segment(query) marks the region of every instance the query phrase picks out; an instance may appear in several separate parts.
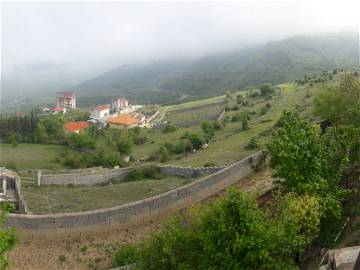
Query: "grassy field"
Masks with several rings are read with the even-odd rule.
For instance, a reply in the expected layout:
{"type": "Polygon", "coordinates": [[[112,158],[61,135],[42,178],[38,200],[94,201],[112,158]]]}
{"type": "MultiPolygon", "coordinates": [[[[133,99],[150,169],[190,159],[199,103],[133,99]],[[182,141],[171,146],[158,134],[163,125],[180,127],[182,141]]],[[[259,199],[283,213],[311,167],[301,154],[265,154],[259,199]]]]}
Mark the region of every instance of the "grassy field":
{"type": "Polygon", "coordinates": [[[149,180],[111,184],[100,186],[59,186],[51,185],[38,187],[32,184],[24,184],[22,191],[31,212],[35,214],[41,214],[60,213],[75,212],[98,209],[106,208],[115,206],[157,195],[168,191],[189,182],[191,180],[178,177],[169,176],[159,180],[149,180]]]}
{"type": "Polygon", "coordinates": [[[225,95],[220,95],[222,96],[217,96],[212,98],[197,100],[179,104],[174,105],[164,106],[164,107],[167,111],[183,109],[192,108],[196,107],[220,102],[224,100],[225,99],[225,95]]]}
{"type": "MultiPolygon", "coordinates": [[[[232,117],[233,115],[247,111],[253,112],[250,122],[250,129],[245,131],[241,131],[241,122],[228,122],[222,130],[216,131],[212,143],[209,144],[208,148],[200,150],[194,153],[190,153],[176,156],[166,163],[177,165],[186,166],[202,166],[209,162],[219,165],[228,165],[241,159],[258,150],[249,150],[246,147],[251,137],[257,137],[263,148],[271,133],[271,129],[280,116],[283,110],[297,110],[305,117],[312,118],[312,100],[314,95],[319,91],[319,87],[300,86],[291,83],[279,85],[280,91],[271,99],[267,100],[261,97],[249,99],[252,105],[246,106],[240,106],[239,111],[230,111],[226,112],[224,117],[232,117]],[[268,102],[271,106],[265,114],[259,113],[268,102]]],[[[136,160],[144,160],[157,150],[163,143],[168,142],[176,143],[185,132],[196,132],[200,131],[199,126],[189,128],[180,128],[175,132],[167,134],[163,134],[160,130],[146,130],[145,133],[151,143],[149,143],[135,147],[133,153],[136,160]]],[[[178,114],[187,117],[188,112],[186,111],[178,114]]],[[[234,99],[229,105],[233,106],[237,103],[234,99]]],[[[195,103],[194,108],[200,105],[195,103]]],[[[188,104],[187,108],[191,108],[188,104]]]]}
{"type": "Polygon", "coordinates": [[[56,159],[61,153],[65,148],[65,146],[55,145],[28,144],[20,144],[14,148],[11,144],[0,143],[0,162],[1,166],[5,166],[11,168],[15,167],[15,168],[20,170],[29,169],[59,169],[63,168],[62,164],[56,162],[56,159]]]}
{"type": "Polygon", "coordinates": [[[224,104],[222,103],[214,103],[213,105],[209,104],[210,106],[194,108],[190,108],[186,111],[179,111],[175,110],[167,112],[165,120],[170,122],[171,124],[180,125],[184,125],[186,126],[189,122],[190,126],[192,122],[203,121],[201,120],[209,119],[209,117],[215,118],[216,119],[224,109],[224,104]]]}

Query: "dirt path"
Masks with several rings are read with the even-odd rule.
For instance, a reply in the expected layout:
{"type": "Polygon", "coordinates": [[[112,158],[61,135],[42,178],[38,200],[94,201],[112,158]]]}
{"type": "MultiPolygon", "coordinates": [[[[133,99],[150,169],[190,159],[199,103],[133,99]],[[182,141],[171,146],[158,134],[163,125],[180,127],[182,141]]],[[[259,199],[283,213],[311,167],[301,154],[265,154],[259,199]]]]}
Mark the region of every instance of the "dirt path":
{"type": "MultiPolygon", "coordinates": [[[[38,270],[75,269],[79,270],[86,269],[107,269],[111,266],[111,262],[115,252],[123,243],[137,243],[147,238],[152,230],[158,230],[161,226],[161,220],[153,223],[136,227],[133,226],[127,229],[119,230],[108,235],[104,235],[91,237],[64,240],[44,241],[33,241],[29,243],[20,243],[14,252],[12,252],[11,257],[13,264],[11,269],[38,270]]],[[[264,170],[244,179],[234,186],[237,188],[241,188],[247,192],[256,191],[265,191],[272,187],[272,180],[268,170],[264,170]]],[[[208,199],[211,200],[222,196],[224,191],[208,199]]]]}

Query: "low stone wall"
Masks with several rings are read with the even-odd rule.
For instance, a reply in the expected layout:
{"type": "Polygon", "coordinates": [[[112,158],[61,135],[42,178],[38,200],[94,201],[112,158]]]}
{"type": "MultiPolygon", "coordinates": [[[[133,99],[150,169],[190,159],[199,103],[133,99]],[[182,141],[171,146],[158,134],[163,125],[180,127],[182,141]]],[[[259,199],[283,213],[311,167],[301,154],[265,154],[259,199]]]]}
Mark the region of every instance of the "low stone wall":
{"type": "Polygon", "coordinates": [[[130,167],[126,168],[111,169],[103,168],[97,168],[93,171],[89,170],[84,170],[84,172],[80,172],[59,174],[42,174],[39,178],[39,173],[41,174],[41,172],[37,171],[37,179],[38,185],[53,185],[51,184],[58,185],[93,185],[108,182],[115,178],[117,179],[121,179],[125,178],[131,169],[130,167]]]}
{"type": "Polygon", "coordinates": [[[15,180],[15,192],[18,202],[18,212],[21,214],[26,214],[29,212],[28,209],[27,204],[23,197],[21,193],[21,181],[19,176],[16,176],[14,180],[15,180]]]}
{"type": "Polygon", "coordinates": [[[208,176],[163,194],[127,204],[111,208],[85,212],[49,215],[35,215],[9,214],[5,224],[6,227],[17,227],[21,232],[23,239],[29,240],[33,239],[61,237],[62,238],[87,235],[97,233],[103,233],[125,225],[132,223],[138,224],[147,222],[153,219],[166,214],[173,210],[182,208],[192,203],[198,202],[216,193],[237,182],[252,173],[258,165],[264,163],[265,159],[265,153],[260,151],[247,158],[235,163],[208,176]]]}
{"type": "MultiPolygon", "coordinates": [[[[36,180],[38,185],[86,185],[90,186],[92,185],[110,182],[111,180],[115,178],[118,180],[124,179],[127,175],[133,168],[129,167],[125,168],[111,169],[97,167],[93,169],[80,170],[68,173],[58,174],[42,174],[40,170],[37,173],[36,180]]],[[[225,167],[201,167],[197,168],[187,167],[171,166],[173,165],[165,166],[154,165],[160,168],[160,172],[165,175],[177,176],[181,176],[186,178],[197,177],[203,174],[211,174],[220,170],[225,167]]]]}
{"type": "Polygon", "coordinates": [[[165,175],[169,175],[180,176],[187,178],[198,177],[202,175],[203,174],[212,174],[224,168],[225,167],[200,167],[196,168],[190,167],[183,167],[168,165],[170,166],[160,166],[160,172],[165,175]]]}

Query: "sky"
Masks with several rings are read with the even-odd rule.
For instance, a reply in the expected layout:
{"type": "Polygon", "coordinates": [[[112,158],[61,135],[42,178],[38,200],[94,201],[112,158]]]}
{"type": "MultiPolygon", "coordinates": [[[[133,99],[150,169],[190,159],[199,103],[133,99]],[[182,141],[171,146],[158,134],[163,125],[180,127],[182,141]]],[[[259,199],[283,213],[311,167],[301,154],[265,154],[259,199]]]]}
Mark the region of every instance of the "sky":
{"type": "Polygon", "coordinates": [[[143,2],[67,1],[60,2],[48,1],[35,2],[1,1],[1,64],[2,86],[19,90],[43,87],[62,87],[78,83],[112,68],[125,64],[176,58],[197,58],[204,55],[222,52],[302,34],[315,34],[319,32],[333,32],[351,29],[360,25],[358,13],[360,9],[359,1],[353,0],[331,1],[309,1],[285,0],[281,1],[213,1],[209,2],[203,1],[193,2],[189,1],[175,2],[164,1],[156,2],[147,1],[143,2]]]}

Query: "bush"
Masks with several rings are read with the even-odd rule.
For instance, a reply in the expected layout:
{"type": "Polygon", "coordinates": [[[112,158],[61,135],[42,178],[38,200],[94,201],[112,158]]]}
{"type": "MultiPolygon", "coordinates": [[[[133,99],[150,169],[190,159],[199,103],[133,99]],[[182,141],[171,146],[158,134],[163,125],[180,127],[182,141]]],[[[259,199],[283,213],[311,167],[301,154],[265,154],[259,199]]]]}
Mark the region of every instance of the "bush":
{"type": "Polygon", "coordinates": [[[216,167],[217,165],[214,161],[210,161],[206,163],[202,166],[207,167],[216,167]]]}
{"type": "Polygon", "coordinates": [[[245,116],[242,121],[242,130],[247,130],[251,127],[249,127],[249,122],[247,118],[245,116]]]}
{"type": "Polygon", "coordinates": [[[137,250],[134,246],[129,244],[125,244],[116,252],[115,257],[113,262],[113,266],[118,267],[124,266],[135,263],[137,259],[138,255],[138,251],[137,250]]]}
{"type": "Polygon", "coordinates": [[[1,203],[0,206],[1,211],[3,211],[7,213],[14,213],[16,210],[16,206],[13,202],[5,201],[1,203]]]}
{"type": "Polygon", "coordinates": [[[145,166],[147,167],[143,167],[135,168],[131,169],[127,176],[126,175],[125,181],[130,182],[135,181],[139,181],[149,179],[162,179],[162,176],[158,167],[154,166],[145,166]]]}
{"type": "Polygon", "coordinates": [[[252,137],[249,142],[246,146],[247,149],[256,149],[260,148],[260,143],[258,139],[254,137],[252,137]]]}
{"type": "Polygon", "coordinates": [[[197,150],[201,148],[204,143],[205,140],[204,139],[200,134],[191,133],[187,133],[181,138],[189,140],[191,144],[192,148],[197,150]]]}
{"type": "Polygon", "coordinates": [[[165,126],[162,130],[163,133],[168,133],[175,132],[177,129],[177,127],[173,125],[169,124],[165,126]]]}

